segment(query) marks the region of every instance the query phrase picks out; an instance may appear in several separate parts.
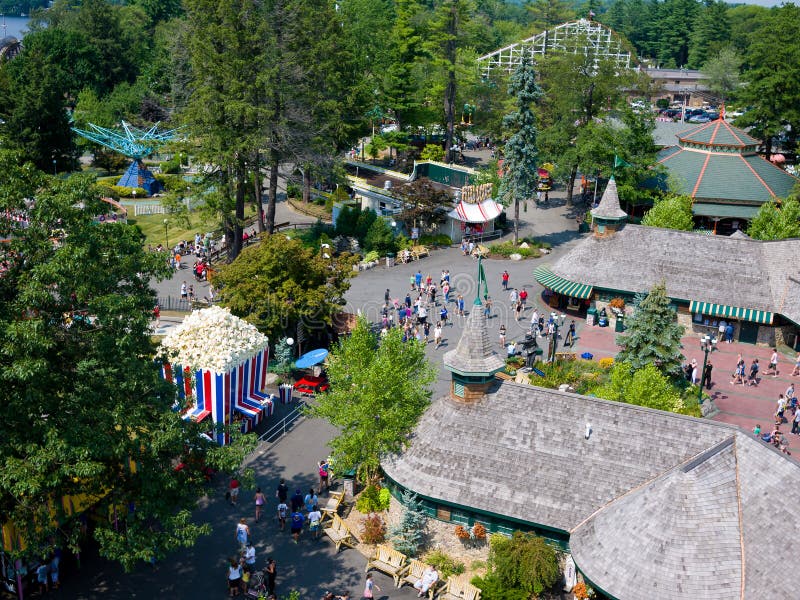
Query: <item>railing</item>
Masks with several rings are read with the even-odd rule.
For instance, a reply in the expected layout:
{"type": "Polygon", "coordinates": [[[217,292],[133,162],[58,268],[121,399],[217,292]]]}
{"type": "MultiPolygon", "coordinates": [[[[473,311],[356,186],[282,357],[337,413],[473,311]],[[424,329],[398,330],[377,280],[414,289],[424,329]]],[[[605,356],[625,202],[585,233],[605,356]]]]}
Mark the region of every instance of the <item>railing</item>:
{"type": "Polygon", "coordinates": [[[167,209],[161,204],[138,204],[138,203],[134,205],[134,215],[137,216],[144,215],[165,214],[167,209]]]}
{"type": "Polygon", "coordinates": [[[300,400],[296,408],[291,411],[278,423],[273,426],[258,438],[260,442],[273,443],[285,435],[291,428],[294,423],[305,416],[304,410],[306,406],[305,402],[300,400]]]}
{"type": "Polygon", "coordinates": [[[156,298],[161,311],[191,312],[192,308],[192,302],[187,299],[169,296],[161,297],[156,298]]]}

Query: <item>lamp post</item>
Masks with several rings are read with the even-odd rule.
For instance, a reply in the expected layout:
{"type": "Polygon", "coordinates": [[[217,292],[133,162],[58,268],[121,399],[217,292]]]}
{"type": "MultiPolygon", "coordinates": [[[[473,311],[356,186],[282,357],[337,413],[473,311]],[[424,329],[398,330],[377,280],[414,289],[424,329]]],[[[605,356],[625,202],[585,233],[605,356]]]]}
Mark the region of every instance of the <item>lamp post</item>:
{"type": "Polygon", "coordinates": [[[701,405],[703,403],[702,392],[703,386],[703,382],[709,354],[717,349],[717,339],[714,337],[707,334],[701,338],[700,344],[700,348],[704,353],[703,369],[700,375],[700,380],[698,388],[698,400],[701,405]]]}
{"type": "Polygon", "coordinates": [[[52,161],[53,164],[54,176],[57,176],[57,159],[54,158],[52,161]]]}
{"type": "Polygon", "coordinates": [[[165,241],[166,245],[165,248],[168,252],[169,248],[168,235],[168,223],[169,223],[167,218],[163,219],[163,221],[164,226],[165,230],[165,241]]]}
{"type": "Polygon", "coordinates": [[[289,337],[285,340],[287,345],[288,345],[291,352],[291,356],[293,357],[293,351],[294,339],[290,337],[289,337]]]}

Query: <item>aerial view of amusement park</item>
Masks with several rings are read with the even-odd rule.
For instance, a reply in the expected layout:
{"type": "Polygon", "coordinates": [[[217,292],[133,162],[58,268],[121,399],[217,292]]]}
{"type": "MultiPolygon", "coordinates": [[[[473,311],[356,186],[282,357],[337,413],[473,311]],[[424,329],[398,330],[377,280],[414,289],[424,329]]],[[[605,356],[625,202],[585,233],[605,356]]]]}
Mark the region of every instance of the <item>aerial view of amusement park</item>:
{"type": "Polygon", "coordinates": [[[775,569],[800,554],[800,408],[800,172],[800,5],[687,0],[239,0],[0,0],[0,598],[68,600],[151,598],[522,600],[732,600],[795,597],[796,583],[775,569]]]}

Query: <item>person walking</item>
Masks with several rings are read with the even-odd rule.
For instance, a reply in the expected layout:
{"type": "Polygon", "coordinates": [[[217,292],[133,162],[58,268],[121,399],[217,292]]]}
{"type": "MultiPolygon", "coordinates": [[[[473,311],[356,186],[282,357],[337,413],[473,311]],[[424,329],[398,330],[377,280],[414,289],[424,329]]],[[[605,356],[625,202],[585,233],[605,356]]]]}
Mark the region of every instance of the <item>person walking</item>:
{"type": "Polygon", "coordinates": [[[464,309],[465,305],[464,299],[462,295],[458,293],[457,300],[457,314],[462,317],[466,316],[465,315],[464,309]]]}
{"type": "Polygon", "coordinates": [[[791,433],[796,435],[800,435],[800,410],[796,410],[793,420],[792,424],[791,433]]]}
{"type": "Polygon", "coordinates": [[[236,506],[238,502],[238,498],[240,490],[240,484],[237,478],[233,476],[230,481],[229,486],[230,502],[231,506],[236,506]]]}
{"type": "Polygon", "coordinates": [[[779,375],[778,368],[778,356],[777,349],[773,347],[773,351],[771,356],[769,365],[765,374],[769,374],[771,370],[773,378],[775,378],[779,375]]]}
{"type": "Polygon", "coordinates": [[[374,582],[372,573],[368,573],[366,576],[365,589],[364,588],[363,598],[370,599],[374,599],[374,592],[376,589],[379,593],[382,589],[374,582]]]}
{"type": "Polygon", "coordinates": [[[270,595],[275,594],[275,585],[277,573],[277,569],[276,562],[273,557],[269,557],[267,561],[267,565],[264,571],[267,577],[267,590],[270,595]]]}
{"type": "Polygon", "coordinates": [[[304,502],[303,501],[303,497],[302,493],[300,489],[296,489],[296,491],[292,497],[291,496],[290,503],[292,512],[301,511],[303,507],[304,502]]]}
{"type": "Polygon", "coordinates": [[[435,349],[438,349],[441,344],[442,338],[442,323],[438,321],[434,330],[434,337],[435,349]]]}
{"type": "Polygon", "coordinates": [[[515,311],[516,319],[518,322],[522,317],[523,305],[522,300],[518,300],[520,301],[517,301],[514,307],[515,311]]]}
{"type": "Polygon", "coordinates": [[[508,284],[510,276],[506,269],[504,270],[501,276],[503,290],[506,291],[508,288],[508,284]]]}
{"type": "Polygon", "coordinates": [[[525,309],[528,296],[528,292],[523,287],[523,289],[519,291],[519,300],[523,310],[525,309]]]}
{"type": "Polygon", "coordinates": [[[323,485],[325,486],[325,490],[328,491],[329,489],[329,480],[330,472],[329,465],[327,460],[319,460],[319,488],[318,493],[321,494],[322,492],[323,485]]]}
{"type": "Polygon", "coordinates": [[[296,510],[291,514],[290,521],[290,529],[294,542],[298,543],[300,533],[301,533],[305,520],[305,518],[300,510],[296,510]]]}
{"type": "Polygon", "coordinates": [[[564,340],[564,346],[571,346],[574,342],[576,331],[576,325],[574,320],[571,320],[567,333],[564,340]]]}
{"type": "Polygon", "coordinates": [[[707,389],[711,389],[711,377],[713,366],[711,361],[707,361],[706,365],[703,372],[703,381],[702,385],[704,385],[707,389]]]}
{"type": "Polygon", "coordinates": [[[242,573],[241,572],[241,568],[238,562],[234,557],[229,560],[227,582],[228,580],[229,596],[232,597],[238,596],[240,590],[242,573]]]}
{"type": "Polygon", "coordinates": [[[440,311],[440,325],[443,327],[447,325],[448,317],[448,310],[446,305],[443,305],[440,311]]]}
{"type": "Polygon", "coordinates": [[[506,342],[506,326],[503,324],[501,324],[499,330],[499,341],[501,348],[505,348],[506,342]]]}
{"type": "Polygon", "coordinates": [[[279,501],[277,509],[277,517],[280,528],[282,531],[285,527],[286,521],[289,510],[289,508],[285,501],[279,501]]]}
{"type": "Polygon", "coordinates": [[[791,374],[791,376],[795,376],[800,375],[800,353],[797,354],[795,361],[795,365],[793,370],[791,374]]]}
{"type": "Polygon", "coordinates": [[[242,554],[242,558],[244,562],[245,567],[248,571],[252,573],[255,569],[256,559],[256,551],[252,543],[252,541],[248,541],[242,554]]]}
{"type": "Polygon", "coordinates": [[[391,289],[387,288],[384,295],[385,303],[386,304],[388,305],[390,301],[390,290],[391,289]]]}
{"type": "Polygon", "coordinates": [[[250,531],[245,518],[241,518],[239,522],[236,526],[235,533],[235,539],[239,542],[240,546],[245,547],[249,539],[250,531]]]}
{"type": "Polygon", "coordinates": [[[753,386],[758,385],[758,379],[759,363],[757,357],[752,361],[748,378],[748,385],[753,386]]]}
{"type": "Polygon", "coordinates": [[[308,515],[309,529],[312,534],[314,539],[317,539],[320,527],[321,521],[322,516],[318,506],[314,505],[308,515]]]}
{"type": "Polygon", "coordinates": [[[160,314],[161,312],[160,307],[157,303],[153,310],[153,315],[155,322],[155,324],[156,328],[160,327],[160,314]]]}
{"type": "Polygon", "coordinates": [[[729,322],[726,326],[725,331],[725,339],[726,343],[732,343],[735,329],[733,324],[729,322]]]}
{"type": "Polygon", "coordinates": [[[258,487],[255,494],[255,519],[256,523],[260,522],[260,518],[262,513],[263,507],[266,502],[266,498],[262,491],[260,487],[258,487]]]}
{"type": "Polygon", "coordinates": [[[512,306],[514,306],[517,302],[519,298],[516,288],[513,288],[510,294],[509,295],[509,301],[512,306]]]}
{"type": "Polygon", "coordinates": [[[318,503],[318,496],[314,492],[313,488],[308,490],[309,491],[304,498],[304,505],[307,513],[310,513],[318,503]]]}
{"type": "Polygon", "coordinates": [[[539,323],[539,316],[538,312],[535,307],[531,317],[530,326],[531,335],[538,336],[539,332],[538,321],[539,323]]]}
{"type": "Polygon", "coordinates": [[[186,281],[183,281],[180,288],[180,293],[181,299],[186,300],[188,295],[187,285],[186,281]]]}
{"type": "Polygon", "coordinates": [[[450,296],[449,298],[450,291],[450,287],[449,282],[445,281],[442,286],[442,292],[444,300],[443,299],[444,304],[446,304],[450,302],[450,296]]]}

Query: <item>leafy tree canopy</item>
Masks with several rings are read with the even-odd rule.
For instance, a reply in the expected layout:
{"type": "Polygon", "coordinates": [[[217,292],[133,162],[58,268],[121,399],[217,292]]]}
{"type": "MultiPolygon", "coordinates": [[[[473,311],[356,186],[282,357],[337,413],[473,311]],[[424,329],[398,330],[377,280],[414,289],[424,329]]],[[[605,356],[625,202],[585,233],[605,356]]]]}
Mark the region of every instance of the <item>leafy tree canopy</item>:
{"type": "Polygon", "coordinates": [[[546,543],[545,539],[534,534],[515,531],[510,539],[498,533],[490,537],[490,548],[488,564],[489,572],[487,579],[494,579],[509,590],[525,592],[525,596],[517,595],[499,596],[510,600],[533,595],[537,596],[554,585],[559,578],[559,569],[556,551],[546,543]]]}
{"type": "Polygon", "coordinates": [[[330,353],[327,371],[331,390],[317,398],[317,402],[311,409],[311,415],[324,418],[341,431],[331,442],[334,460],[341,471],[357,468],[361,479],[371,480],[378,474],[382,455],[403,450],[409,436],[429,403],[431,395],[430,385],[435,380],[435,371],[425,357],[424,346],[415,340],[403,342],[401,329],[395,327],[380,339],[371,329],[365,318],[360,318],[350,337],[344,339],[330,353]]]}
{"type": "Polygon", "coordinates": [[[308,330],[323,328],[330,325],[333,317],[341,308],[344,294],[349,288],[354,257],[325,258],[318,248],[305,248],[298,239],[287,240],[283,235],[266,236],[261,243],[245,249],[235,261],[221,267],[213,279],[214,285],[218,287],[220,303],[230,308],[232,313],[251,322],[270,338],[276,340],[286,332],[294,332],[300,322],[308,330]]]}
{"type": "Polygon", "coordinates": [[[679,230],[690,231],[694,229],[694,225],[692,211],[692,198],[685,196],[679,196],[671,195],[658,200],[655,204],[644,216],[642,220],[643,225],[679,230]]]}
{"type": "Polygon", "coordinates": [[[795,194],[779,204],[773,200],[761,205],[749,226],[747,232],[750,237],[760,240],[774,240],[800,237],[800,202],[795,194]]]}
{"type": "Polygon", "coordinates": [[[10,210],[27,216],[30,225],[22,230],[9,220],[0,218],[0,237],[9,240],[0,247],[0,381],[4,393],[0,416],[4,432],[0,452],[0,515],[16,526],[28,546],[20,552],[41,556],[55,543],[77,550],[81,534],[80,515],[64,512],[70,497],[101,515],[116,515],[117,523],[98,518],[93,534],[102,555],[131,569],[138,561],[161,558],[174,549],[190,546],[208,527],[190,520],[190,513],[205,490],[205,479],[198,469],[173,470],[176,460],[190,452],[200,463],[229,468],[243,458],[237,449],[211,448],[199,437],[198,425],[184,421],[172,409],[176,390],[163,381],[154,363],[150,324],[155,295],[148,282],[167,275],[167,268],[157,255],[143,251],[143,237],[136,227],[118,223],[95,224],[93,216],[106,211],[90,178],[83,175],[55,181],[20,160],[19,154],[0,152],[0,215],[10,210]]]}
{"type": "Polygon", "coordinates": [[[694,414],[698,409],[691,409],[689,413],[681,396],[681,390],[675,387],[671,380],[653,365],[648,364],[639,369],[634,371],[629,363],[616,363],[612,368],[609,382],[599,387],[592,389],[590,393],[601,398],[667,411],[686,414],[694,414]]]}
{"type": "Polygon", "coordinates": [[[637,295],[633,315],[626,318],[626,333],[617,336],[617,344],[623,348],[617,356],[617,360],[629,363],[634,370],[642,369],[647,365],[653,365],[665,374],[678,374],[683,357],[681,353],[682,346],[680,340],[683,333],[683,327],[677,323],[675,312],[670,305],[670,300],[666,293],[665,282],[657,283],[646,296],[637,295]]]}

